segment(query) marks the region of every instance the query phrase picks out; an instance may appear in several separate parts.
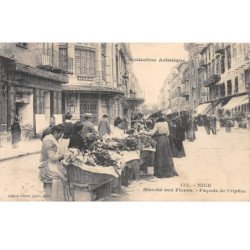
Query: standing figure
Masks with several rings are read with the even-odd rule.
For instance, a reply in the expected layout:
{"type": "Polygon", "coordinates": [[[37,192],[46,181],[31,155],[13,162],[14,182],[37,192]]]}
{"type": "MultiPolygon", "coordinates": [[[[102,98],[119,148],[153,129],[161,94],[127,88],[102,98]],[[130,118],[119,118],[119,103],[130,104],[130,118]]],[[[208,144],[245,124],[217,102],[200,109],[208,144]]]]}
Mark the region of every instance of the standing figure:
{"type": "Polygon", "coordinates": [[[82,131],[83,125],[80,121],[77,121],[73,126],[73,131],[71,137],[70,136],[69,148],[76,148],[80,150],[80,151],[84,151],[84,145],[85,147],[84,141],[81,135],[82,131]]]}
{"type": "Polygon", "coordinates": [[[50,197],[50,201],[66,201],[70,200],[69,188],[67,174],[66,170],[60,161],[64,158],[64,155],[58,142],[58,141],[62,136],[65,130],[64,125],[60,124],[53,127],[50,134],[45,136],[43,140],[41,153],[40,166],[39,165],[40,170],[39,175],[40,179],[44,184],[44,188],[49,182],[52,185],[50,197]]]}
{"type": "Polygon", "coordinates": [[[71,134],[72,136],[73,128],[73,124],[71,120],[73,116],[69,113],[68,112],[65,116],[65,121],[63,123],[65,130],[64,128],[64,133],[61,140],[61,148],[63,153],[65,154],[67,153],[70,140],[71,134]]]}
{"type": "Polygon", "coordinates": [[[195,134],[194,119],[192,116],[193,115],[189,115],[187,120],[186,133],[186,139],[191,142],[193,142],[195,139],[195,134]]]}
{"type": "Polygon", "coordinates": [[[177,150],[177,156],[175,157],[181,158],[186,156],[183,144],[183,142],[185,139],[185,129],[184,124],[183,124],[180,116],[178,115],[176,115],[173,121],[175,126],[175,138],[173,140],[175,147],[177,150]]]}
{"type": "Polygon", "coordinates": [[[209,136],[210,134],[211,127],[210,116],[209,115],[205,115],[204,118],[204,126],[206,131],[209,136]]]}
{"type": "Polygon", "coordinates": [[[94,124],[92,122],[93,118],[93,114],[89,113],[85,113],[84,115],[84,119],[85,119],[82,124],[83,124],[83,126],[81,134],[83,138],[84,139],[88,133],[97,133],[96,129],[94,128],[94,124]]]}
{"type": "Polygon", "coordinates": [[[19,141],[20,143],[21,137],[21,127],[19,121],[19,119],[18,118],[14,118],[14,120],[13,124],[12,124],[10,129],[11,133],[12,143],[13,148],[17,148],[18,146],[19,141]]]}
{"type": "Polygon", "coordinates": [[[171,177],[178,176],[178,175],[175,169],[173,160],[171,152],[170,143],[168,137],[170,135],[169,131],[169,127],[168,124],[163,117],[159,117],[152,131],[143,131],[140,133],[148,135],[153,136],[156,142],[156,148],[154,166],[154,175],[158,178],[167,178],[171,177]]]}
{"type": "Polygon", "coordinates": [[[109,135],[111,134],[111,130],[108,118],[108,115],[106,114],[104,114],[102,119],[100,120],[98,128],[98,131],[101,137],[103,137],[105,135],[109,135]]]}
{"type": "Polygon", "coordinates": [[[211,115],[210,120],[210,125],[212,133],[215,135],[217,134],[217,119],[215,115],[213,115],[215,114],[211,115]]]}
{"type": "Polygon", "coordinates": [[[227,133],[231,133],[232,121],[231,116],[230,118],[230,114],[231,113],[227,112],[225,118],[225,130],[227,133]]]}

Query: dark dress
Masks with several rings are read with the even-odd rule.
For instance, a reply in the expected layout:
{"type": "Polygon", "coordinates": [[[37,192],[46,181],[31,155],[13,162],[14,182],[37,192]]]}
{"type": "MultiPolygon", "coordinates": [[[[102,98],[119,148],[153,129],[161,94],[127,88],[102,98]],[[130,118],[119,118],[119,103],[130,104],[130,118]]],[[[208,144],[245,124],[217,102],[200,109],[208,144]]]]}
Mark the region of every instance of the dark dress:
{"type": "Polygon", "coordinates": [[[21,140],[21,128],[19,123],[17,122],[15,122],[11,125],[10,132],[11,130],[12,144],[13,145],[17,143],[21,140]]]}
{"type": "Polygon", "coordinates": [[[73,126],[75,125],[71,122],[64,122],[63,124],[65,128],[64,132],[63,139],[68,139],[71,137],[73,130],[73,126]]]}
{"type": "Polygon", "coordinates": [[[177,158],[178,158],[179,153],[178,152],[177,148],[176,148],[174,140],[176,139],[176,128],[175,124],[171,121],[169,121],[169,126],[170,134],[169,138],[171,151],[172,155],[172,157],[177,158]]]}
{"type": "Polygon", "coordinates": [[[177,148],[177,153],[176,157],[179,158],[184,157],[186,156],[183,144],[183,142],[185,139],[185,129],[180,118],[176,118],[174,121],[176,129],[176,131],[175,138],[173,138],[173,142],[175,146],[176,150],[177,148]]]}
{"type": "Polygon", "coordinates": [[[154,166],[154,176],[158,177],[159,178],[167,178],[175,176],[179,176],[178,175],[174,167],[174,164],[171,152],[171,149],[169,140],[166,134],[156,134],[152,137],[155,139],[156,143],[155,161],[154,166]]]}
{"type": "Polygon", "coordinates": [[[73,133],[70,139],[69,146],[69,148],[76,148],[80,150],[81,151],[85,150],[84,149],[84,141],[81,135],[77,134],[78,133],[73,133]]]}
{"type": "Polygon", "coordinates": [[[153,138],[155,139],[156,145],[155,159],[154,166],[154,176],[158,177],[159,178],[167,178],[175,176],[179,176],[178,175],[175,169],[171,151],[171,148],[169,139],[167,135],[169,134],[169,126],[167,122],[163,121],[156,123],[154,128],[153,131],[153,138]]]}

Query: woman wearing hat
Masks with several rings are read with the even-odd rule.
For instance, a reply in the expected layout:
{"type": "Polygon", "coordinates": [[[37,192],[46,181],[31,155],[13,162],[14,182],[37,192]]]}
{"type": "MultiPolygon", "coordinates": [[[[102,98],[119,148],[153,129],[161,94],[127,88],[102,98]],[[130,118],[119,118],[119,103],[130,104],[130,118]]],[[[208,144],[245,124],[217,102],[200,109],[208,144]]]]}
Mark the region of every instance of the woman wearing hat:
{"type": "Polygon", "coordinates": [[[45,136],[43,140],[41,154],[40,172],[39,175],[41,181],[46,185],[46,183],[52,183],[51,195],[50,200],[55,201],[66,201],[70,200],[69,189],[67,174],[66,170],[60,161],[64,158],[64,154],[61,152],[61,148],[58,141],[62,136],[64,134],[65,128],[63,124],[60,124],[53,127],[50,134],[45,136]]]}

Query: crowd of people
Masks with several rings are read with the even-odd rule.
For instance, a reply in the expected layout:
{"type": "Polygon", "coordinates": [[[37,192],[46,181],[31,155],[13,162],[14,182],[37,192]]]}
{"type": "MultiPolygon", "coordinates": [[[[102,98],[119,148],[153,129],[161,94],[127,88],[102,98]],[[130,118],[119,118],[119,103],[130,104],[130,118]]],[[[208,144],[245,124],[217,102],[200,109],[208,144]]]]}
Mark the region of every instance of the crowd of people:
{"type": "MultiPolygon", "coordinates": [[[[83,152],[86,150],[84,140],[87,134],[92,133],[99,134],[100,138],[112,134],[112,129],[117,128],[122,134],[132,130],[139,134],[147,135],[153,137],[156,143],[153,163],[154,167],[154,175],[158,178],[167,178],[179,176],[175,168],[173,158],[179,158],[186,157],[183,141],[192,142],[196,141],[196,132],[198,129],[198,125],[203,125],[208,135],[217,133],[217,117],[213,114],[202,116],[196,116],[195,112],[187,111],[170,113],[166,115],[159,113],[155,116],[150,116],[146,118],[140,113],[130,121],[125,118],[117,117],[114,122],[114,128],[111,129],[108,115],[104,114],[96,129],[92,121],[94,116],[89,113],[85,113],[83,122],[72,122],[72,116],[69,112],[65,116],[64,122],[55,126],[55,118],[51,118],[49,127],[45,129],[42,135],[42,145],[40,171],[40,177],[42,181],[46,183],[49,179],[55,182],[52,189],[52,200],[66,200],[70,199],[68,193],[68,188],[66,180],[67,176],[66,171],[61,162],[69,148],[76,148],[83,152]]],[[[232,123],[228,115],[228,120],[225,124],[227,133],[230,131],[232,123]]]]}

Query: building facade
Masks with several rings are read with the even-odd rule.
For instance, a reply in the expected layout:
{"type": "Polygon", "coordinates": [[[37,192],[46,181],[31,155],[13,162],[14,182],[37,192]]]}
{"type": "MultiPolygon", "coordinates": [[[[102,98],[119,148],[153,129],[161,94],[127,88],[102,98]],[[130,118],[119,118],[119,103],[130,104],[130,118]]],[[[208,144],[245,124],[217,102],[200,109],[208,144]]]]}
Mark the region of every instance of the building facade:
{"type": "Polygon", "coordinates": [[[0,98],[0,117],[1,131],[7,131],[12,123],[15,117],[19,117],[23,131],[27,130],[35,133],[39,126],[48,126],[51,115],[61,114],[62,110],[62,84],[68,83],[68,74],[72,72],[74,60],[60,53],[58,44],[50,43],[0,43],[0,98]]]}
{"type": "Polygon", "coordinates": [[[97,124],[100,118],[104,113],[108,114],[111,122],[117,117],[125,117],[129,115],[128,104],[131,92],[134,79],[131,67],[131,58],[132,58],[129,47],[129,44],[121,43],[68,43],[66,44],[59,44],[59,51],[68,56],[74,58],[73,74],[69,76],[69,82],[62,87],[63,91],[63,112],[69,112],[73,115],[73,119],[83,121],[83,117],[84,113],[92,113],[94,116],[93,122],[97,124]]]}
{"type": "MultiPolygon", "coordinates": [[[[238,43],[189,43],[184,45],[184,48],[188,51],[189,57],[188,62],[180,64],[169,76],[167,81],[168,83],[162,86],[169,85],[169,93],[170,105],[173,110],[186,109],[199,110],[202,104],[206,111],[217,112],[219,111],[224,112],[229,111],[231,115],[235,115],[241,112],[246,113],[249,109],[249,101],[247,93],[250,80],[250,44],[238,43]]],[[[164,93],[164,98],[167,99],[164,93]]]]}
{"type": "Polygon", "coordinates": [[[175,112],[180,111],[180,110],[189,108],[190,103],[189,102],[189,76],[188,65],[185,61],[176,66],[171,72],[167,79],[164,81],[162,99],[162,105],[164,109],[170,109],[175,112]]]}
{"type": "Polygon", "coordinates": [[[200,84],[207,88],[208,98],[207,102],[211,102],[213,110],[223,109],[224,111],[228,111],[232,114],[235,114],[239,112],[247,112],[247,83],[249,76],[250,63],[249,58],[250,48],[250,44],[234,43],[210,43],[205,45],[200,54],[200,84]]]}

